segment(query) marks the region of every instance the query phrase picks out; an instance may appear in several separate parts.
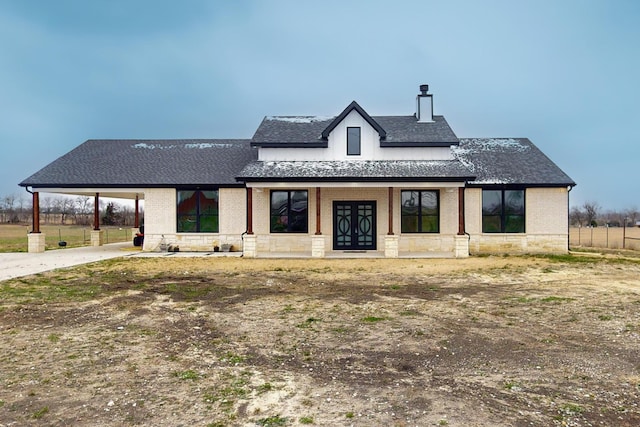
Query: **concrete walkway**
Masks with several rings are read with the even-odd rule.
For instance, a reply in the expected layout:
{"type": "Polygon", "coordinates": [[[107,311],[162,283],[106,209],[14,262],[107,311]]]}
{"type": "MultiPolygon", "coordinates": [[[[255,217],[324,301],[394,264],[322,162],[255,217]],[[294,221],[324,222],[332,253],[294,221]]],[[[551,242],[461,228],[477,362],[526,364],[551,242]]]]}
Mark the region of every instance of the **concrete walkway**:
{"type": "Polygon", "coordinates": [[[50,250],[40,253],[0,253],[0,281],[56,269],[74,266],[108,259],[139,254],[139,251],[131,251],[125,250],[133,247],[130,242],[116,243],[99,246],[91,246],[50,250]]]}
{"type": "Polygon", "coordinates": [[[129,241],[98,246],[90,246],[50,250],[40,253],[0,253],[0,281],[39,273],[56,269],[69,267],[120,257],[203,257],[238,257],[243,256],[241,252],[185,252],[143,252],[138,248],[133,247],[129,241]]]}

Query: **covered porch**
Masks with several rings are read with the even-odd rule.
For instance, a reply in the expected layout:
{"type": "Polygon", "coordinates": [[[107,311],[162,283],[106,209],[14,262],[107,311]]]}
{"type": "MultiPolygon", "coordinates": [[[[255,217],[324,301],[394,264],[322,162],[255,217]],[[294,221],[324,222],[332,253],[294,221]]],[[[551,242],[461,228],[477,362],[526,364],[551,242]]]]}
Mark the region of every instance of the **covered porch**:
{"type": "Polygon", "coordinates": [[[140,231],[140,202],[144,200],[144,190],[140,188],[73,188],[51,187],[34,187],[31,189],[25,187],[26,191],[31,194],[32,202],[32,214],[31,229],[28,234],[28,253],[40,253],[45,251],[45,233],[41,231],[40,222],[40,197],[41,193],[52,194],[59,194],[69,196],[81,196],[93,198],[93,217],[90,241],[90,246],[101,246],[105,243],[104,232],[101,228],[100,213],[100,202],[101,198],[110,198],[132,200],[134,201],[134,222],[132,230],[132,236],[140,231]]]}
{"type": "Polygon", "coordinates": [[[458,258],[469,256],[469,242],[464,223],[464,182],[361,182],[247,182],[247,231],[243,238],[244,257],[321,258],[458,258]],[[410,201],[412,206],[418,202],[412,199],[422,196],[432,196],[435,201],[434,211],[421,217],[420,210],[425,210],[425,202],[408,210],[407,206],[410,201]],[[303,226],[292,225],[300,214],[304,217],[303,226]],[[423,230],[420,224],[428,224],[432,228],[423,230]]]}

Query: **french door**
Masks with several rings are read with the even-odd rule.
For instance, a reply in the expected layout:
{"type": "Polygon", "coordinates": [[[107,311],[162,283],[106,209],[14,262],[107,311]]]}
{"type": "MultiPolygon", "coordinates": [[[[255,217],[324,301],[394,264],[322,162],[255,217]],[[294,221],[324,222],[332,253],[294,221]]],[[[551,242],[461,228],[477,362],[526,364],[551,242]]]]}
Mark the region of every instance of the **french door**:
{"type": "Polygon", "coordinates": [[[334,201],[333,206],[333,219],[334,229],[333,250],[376,250],[376,201],[334,201]]]}

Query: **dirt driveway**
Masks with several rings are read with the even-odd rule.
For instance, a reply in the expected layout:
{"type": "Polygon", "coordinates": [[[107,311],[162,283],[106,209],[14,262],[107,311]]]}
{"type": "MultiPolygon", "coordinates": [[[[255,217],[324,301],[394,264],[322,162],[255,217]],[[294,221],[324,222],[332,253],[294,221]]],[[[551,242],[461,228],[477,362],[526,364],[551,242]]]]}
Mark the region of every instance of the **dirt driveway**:
{"type": "Polygon", "coordinates": [[[217,259],[121,259],[0,282],[0,425],[149,426],[288,426],[640,426],[640,263],[613,256],[606,258],[483,257],[464,260],[269,260],[217,259]]]}

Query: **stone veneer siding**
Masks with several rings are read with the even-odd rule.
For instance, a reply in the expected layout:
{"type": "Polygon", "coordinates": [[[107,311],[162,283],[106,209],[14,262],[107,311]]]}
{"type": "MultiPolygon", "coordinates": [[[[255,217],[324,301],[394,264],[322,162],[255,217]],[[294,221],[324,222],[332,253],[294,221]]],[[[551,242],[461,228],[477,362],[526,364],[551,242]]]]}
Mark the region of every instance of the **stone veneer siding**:
{"type": "Polygon", "coordinates": [[[471,254],[494,253],[563,253],[568,251],[568,189],[564,188],[527,188],[525,192],[525,233],[482,233],[482,189],[474,188],[465,190],[465,228],[470,237],[469,249],[471,254]]]}
{"type": "MultiPolygon", "coordinates": [[[[439,188],[441,209],[440,226],[440,233],[401,234],[400,230],[401,222],[400,214],[401,189],[411,190],[415,188],[406,187],[393,189],[393,234],[399,236],[398,249],[399,253],[414,252],[453,252],[455,248],[455,236],[458,230],[458,188],[439,188]]],[[[309,221],[308,234],[269,233],[269,209],[270,189],[253,190],[253,229],[257,237],[257,254],[268,252],[288,253],[287,252],[311,253],[312,247],[311,238],[316,232],[316,208],[315,187],[295,190],[308,190],[308,213],[309,221]]],[[[376,217],[377,251],[385,251],[385,238],[388,232],[388,187],[360,187],[356,188],[322,188],[321,231],[325,238],[325,252],[333,251],[333,201],[376,201],[377,212],[376,217]]]]}
{"type": "MultiPolygon", "coordinates": [[[[498,233],[482,233],[482,189],[466,188],[465,193],[465,229],[470,236],[469,250],[472,254],[491,253],[566,252],[568,235],[568,196],[566,188],[526,188],[526,234],[498,233]]],[[[164,234],[164,243],[178,245],[181,251],[212,251],[215,244],[231,243],[235,251],[242,250],[242,235],[246,230],[246,190],[242,188],[220,188],[220,233],[176,233],[176,189],[146,189],[145,194],[145,232],[144,251],[158,250],[164,234]]],[[[399,254],[433,252],[454,252],[456,248],[455,237],[458,231],[458,188],[440,188],[440,233],[403,234],[400,230],[400,191],[407,188],[393,189],[393,233],[398,236],[398,250],[399,254]]],[[[316,229],[316,208],[315,187],[309,187],[308,211],[309,219],[308,234],[269,233],[269,211],[270,189],[253,189],[253,231],[257,238],[256,245],[257,253],[307,253],[311,256],[313,235],[316,229]]],[[[385,237],[388,232],[388,187],[322,188],[321,228],[326,252],[331,251],[333,242],[333,200],[358,200],[377,201],[377,251],[385,251],[385,237]]]]}
{"type": "Polygon", "coordinates": [[[181,251],[213,251],[214,246],[220,246],[225,243],[231,244],[234,251],[242,251],[242,235],[246,230],[246,190],[242,188],[219,188],[219,233],[177,233],[177,217],[176,213],[177,193],[176,189],[164,189],[145,189],[145,236],[143,250],[148,251],[158,251],[164,235],[164,244],[178,246],[181,251]]]}

